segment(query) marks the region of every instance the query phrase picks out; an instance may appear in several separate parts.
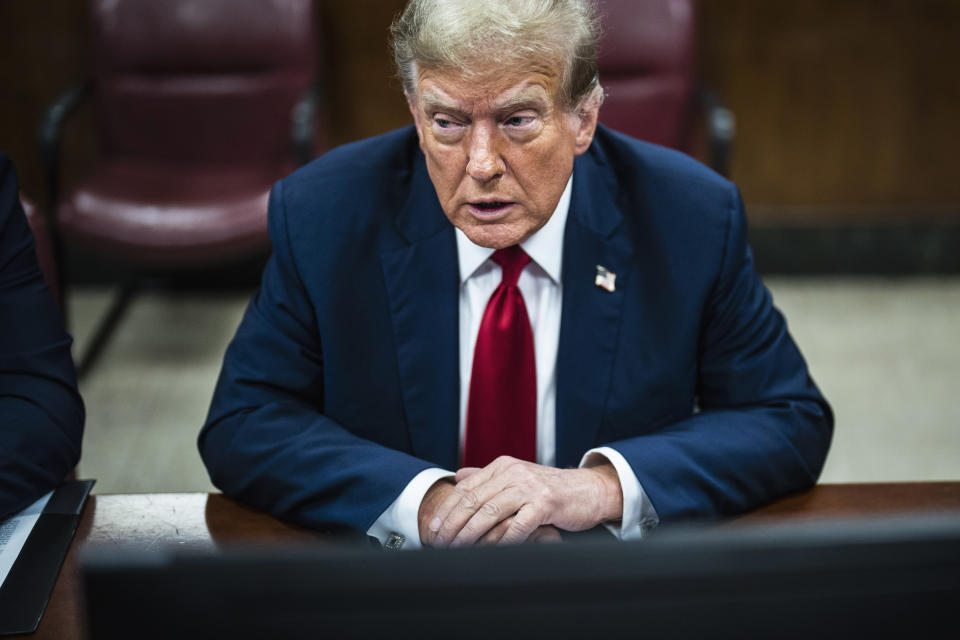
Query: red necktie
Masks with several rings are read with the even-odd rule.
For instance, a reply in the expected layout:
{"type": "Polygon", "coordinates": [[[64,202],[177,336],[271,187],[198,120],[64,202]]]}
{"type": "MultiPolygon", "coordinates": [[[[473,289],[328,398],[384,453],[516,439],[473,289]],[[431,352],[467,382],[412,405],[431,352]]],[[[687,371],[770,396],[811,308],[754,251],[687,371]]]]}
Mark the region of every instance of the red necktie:
{"type": "Polygon", "coordinates": [[[483,467],[500,455],[508,455],[528,461],[536,461],[536,376],[533,336],[525,304],[517,283],[522,270],[531,258],[517,245],[495,251],[491,259],[502,267],[502,280],[487,303],[476,342],[467,411],[464,451],[464,466],[483,467]]]}

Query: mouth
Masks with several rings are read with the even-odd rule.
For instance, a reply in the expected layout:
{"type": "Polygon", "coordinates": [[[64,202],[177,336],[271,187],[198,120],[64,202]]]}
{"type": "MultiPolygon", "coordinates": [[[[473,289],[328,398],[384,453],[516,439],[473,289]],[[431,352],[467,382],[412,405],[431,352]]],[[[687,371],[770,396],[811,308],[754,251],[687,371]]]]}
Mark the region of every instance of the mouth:
{"type": "Polygon", "coordinates": [[[510,201],[490,200],[492,201],[484,201],[468,202],[467,205],[471,213],[476,217],[485,220],[490,220],[498,218],[504,215],[515,203],[510,201]]]}

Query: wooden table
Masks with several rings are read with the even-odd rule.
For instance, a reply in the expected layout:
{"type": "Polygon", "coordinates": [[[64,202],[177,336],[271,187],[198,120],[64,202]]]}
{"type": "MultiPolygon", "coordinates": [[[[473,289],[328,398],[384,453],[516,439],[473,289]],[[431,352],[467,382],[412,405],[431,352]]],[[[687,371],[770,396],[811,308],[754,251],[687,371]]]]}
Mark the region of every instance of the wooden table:
{"type": "MultiPolygon", "coordinates": [[[[320,534],[283,523],[264,513],[217,494],[145,494],[141,495],[92,495],[88,500],[73,544],[69,552],[37,633],[32,635],[10,637],[37,640],[70,640],[83,638],[83,613],[78,571],[78,552],[82,546],[122,544],[144,550],[161,545],[177,544],[197,548],[215,548],[229,544],[257,543],[278,544],[313,541],[323,538],[320,534]]],[[[819,485],[811,490],[784,498],[737,519],[741,522],[768,521],[789,521],[906,513],[960,511],[960,482],[936,483],[847,484],[819,485]]]]}
{"type": "Polygon", "coordinates": [[[78,561],[80,548],[86,546],[120,544],[146,550],[157,546],[172,544],[195,548],[214,548],[223,544],[252,542],[277,544],[314,540],[318,534],[282,522],[264,513],[218,494],[158,494],[92,495],[88,498],[78,529],[36,634],[8,637],[37,640],[78,640],[85,637],[78,561]]]}

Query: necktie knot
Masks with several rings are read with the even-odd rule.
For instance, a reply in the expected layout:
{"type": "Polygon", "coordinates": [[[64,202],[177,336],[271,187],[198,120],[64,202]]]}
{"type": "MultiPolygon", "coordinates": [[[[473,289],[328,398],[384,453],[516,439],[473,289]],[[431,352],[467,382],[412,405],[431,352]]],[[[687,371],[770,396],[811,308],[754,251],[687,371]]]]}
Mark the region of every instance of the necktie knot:
{"type": "Polygon", "coordinates": [[[530,258],[519,245],[515,245],[495,251],[491,258],[494,262],[500,266],[503,272],[502,281],[505,286],[516,286],[521,272],[526,265],[530,262],[530,258]]]}

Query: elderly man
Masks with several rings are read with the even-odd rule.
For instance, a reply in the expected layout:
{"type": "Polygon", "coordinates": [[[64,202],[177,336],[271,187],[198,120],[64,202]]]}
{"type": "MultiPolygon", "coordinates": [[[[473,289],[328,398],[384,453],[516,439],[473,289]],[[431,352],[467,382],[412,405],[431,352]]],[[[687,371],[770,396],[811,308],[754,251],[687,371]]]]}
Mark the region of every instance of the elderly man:
{"type": "Polygon", "coordinates": [[[348,525],[374,535],[390,548],[547,540],[602,524],[621,539],[638,537],[658,522],[733,514],[816,481],[829,444],[833,418],[754,269],[740,199],[735,186],[681,154],[633,140],[596,125],[603,95],[596,65],[597,33],[594,9],[588,0],[412,0],[393,26],[395,57],[415,126],[336,149],[278,184],[271,195],[270,230],[275,250],[225,361],[199,447],[215,483],[229,494],[306,526],[348,525]]]}

